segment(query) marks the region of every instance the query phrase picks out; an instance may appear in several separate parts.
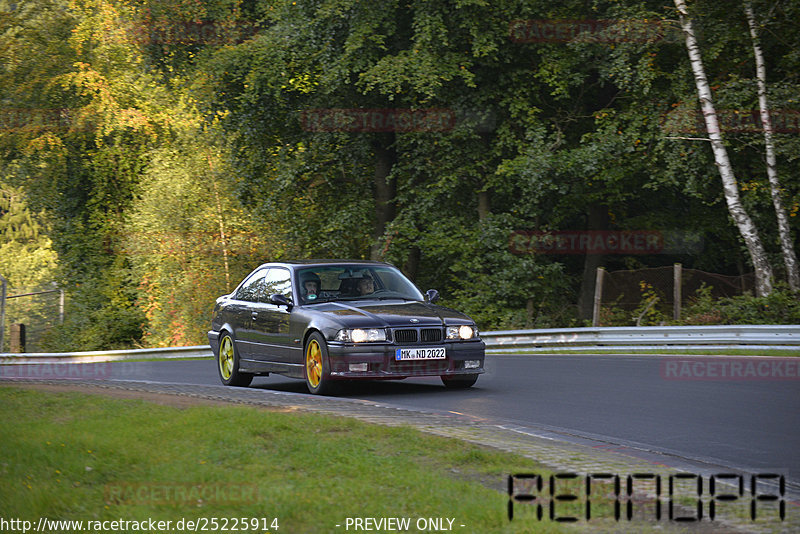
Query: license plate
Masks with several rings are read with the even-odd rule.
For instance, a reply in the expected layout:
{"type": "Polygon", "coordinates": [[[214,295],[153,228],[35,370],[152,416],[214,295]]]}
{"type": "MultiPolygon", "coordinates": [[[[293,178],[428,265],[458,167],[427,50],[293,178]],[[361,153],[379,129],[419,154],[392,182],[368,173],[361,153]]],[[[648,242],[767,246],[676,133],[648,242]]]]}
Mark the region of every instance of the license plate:
{"type": "Polygon", "coordinates": [[[446,359],[445,348],[443,347],[429,347],[427,348],[400,348],[396,349],[396,361],[409,360],[446,359]]]}

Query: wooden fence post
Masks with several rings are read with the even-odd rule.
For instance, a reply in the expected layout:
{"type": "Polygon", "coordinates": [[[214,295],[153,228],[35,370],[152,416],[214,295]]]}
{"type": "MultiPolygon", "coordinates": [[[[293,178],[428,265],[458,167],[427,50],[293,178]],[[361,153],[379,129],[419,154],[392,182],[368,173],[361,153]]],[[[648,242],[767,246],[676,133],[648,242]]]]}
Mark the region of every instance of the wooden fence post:
{"type": "Polygon", "coordinates": [[[681,314],[682,284],[682,263],[675,263],[673,271],[673,288],[674,310],[673,317],[675,321],[680,320],[681,314]]]}
{"type": "Polygon", "coordinates": [[[24,353],[26,344],[25,325],[21,323],[15,323],[10,325],[10,353],[24,353]]]}
{"type": "Polygon", "coordinates": [[[594,296],[592,325],[596,327],[599,326],[600,320],[600,314],[602,298],[602,290],[604,273],[605,271],[603,267],[598,267],[596,271],[596,278],[594,296]]]}

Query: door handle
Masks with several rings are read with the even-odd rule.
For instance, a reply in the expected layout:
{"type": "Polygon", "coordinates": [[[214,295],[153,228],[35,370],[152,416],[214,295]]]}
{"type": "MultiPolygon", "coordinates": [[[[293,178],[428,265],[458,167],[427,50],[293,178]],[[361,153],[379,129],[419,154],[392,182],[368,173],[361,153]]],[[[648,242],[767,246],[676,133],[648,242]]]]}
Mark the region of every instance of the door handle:
{"type": "Polygon", "coordinates": [[[251,316],[254,320],[258,318],[258,312],[254,311],[252,313],[251,311],[251,316]]]}

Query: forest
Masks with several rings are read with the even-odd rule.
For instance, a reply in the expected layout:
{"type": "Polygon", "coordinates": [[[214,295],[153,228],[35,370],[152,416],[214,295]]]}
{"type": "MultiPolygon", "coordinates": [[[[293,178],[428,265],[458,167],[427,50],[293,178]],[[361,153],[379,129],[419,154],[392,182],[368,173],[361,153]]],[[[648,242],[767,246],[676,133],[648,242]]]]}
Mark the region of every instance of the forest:
{"type": "MultiPolygon", "coordinates": [[[[438,288],[444,304],[470,313],[482,330],[582,326],[590,319],[595,269],[620,270],[674,265],[726,275],[756,274],[746,318],[754,322],[771,304],[789,311],[769,321],[800,322],[794,238],[800,228],[800,3],[793,0],[566,0],[561,3],[541,0],[0,0],[0,271],[11,292],[58,286],[66,291],[64,322],[48,331],[44,345],[51,351],[204,344],[215,297],[231,291],[246,273],[265,261],[314,258],[374,258],[399,266],[421,289],[438,288]],[[668,243],[642,250],[652,235],[668,243]],[[586,248],[599,238],[601,250],[586,248]]],[[[715,306],[699,294],[699,307],[715,306]]]]}

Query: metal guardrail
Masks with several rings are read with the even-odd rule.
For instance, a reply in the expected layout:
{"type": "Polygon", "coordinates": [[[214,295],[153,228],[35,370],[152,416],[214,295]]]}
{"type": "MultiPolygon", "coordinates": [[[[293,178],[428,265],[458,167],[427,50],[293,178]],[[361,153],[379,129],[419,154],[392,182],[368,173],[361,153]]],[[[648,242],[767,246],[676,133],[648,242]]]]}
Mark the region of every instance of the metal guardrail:
{"type": "Polygon", "coordinates": [[[485,341],[488,353],[507,353],[521,351],[532,351],[543,352],[555,350],[621,349],[628,350],[677,349],[729,349],[734,348],[747,349],[800,350],[800,325],[716,325],[712,326],[610,327],[498,331],[481,332],[481,337],[485,341]]]}
{"type": "MultiPolygon", "coordinates": [[[[662,349],[763,349],[800,351],[800,325],[743,325],[735,326],[614,327],[494,331],[480,332],[488,353],[570,351],[616,349],[628,351],[662,349]]],[[[0,354],[0,364],[87,363],[139,359],[174,359],[212,357],[210,346],[196,346],[124,350],[51,353],[0,354]]]]}
{"type": "Polygon", "coordinates": [[[101,351],[90,351],[59,353],[26,353],[16,354],[6,353],[0,354],[0,364],[42,364],[65,363],[88,363],[142,359],[176,359],[209,357],[213,356],[210,346],[206,345],[200,346],[157,348],[101,351]]]}

